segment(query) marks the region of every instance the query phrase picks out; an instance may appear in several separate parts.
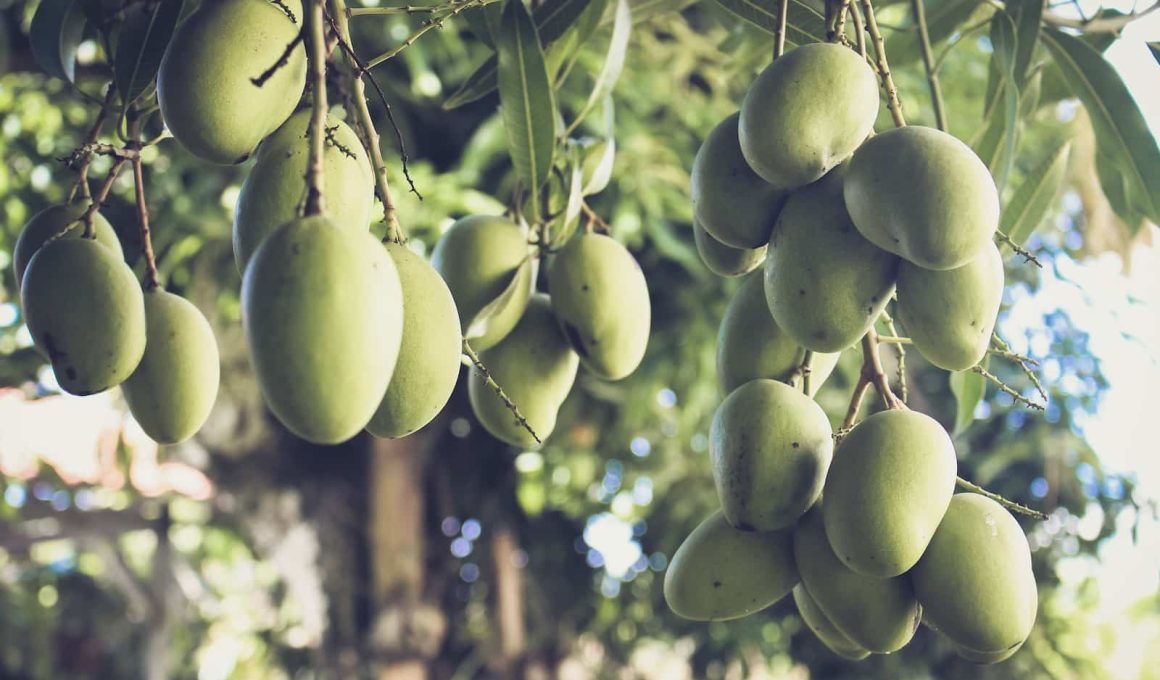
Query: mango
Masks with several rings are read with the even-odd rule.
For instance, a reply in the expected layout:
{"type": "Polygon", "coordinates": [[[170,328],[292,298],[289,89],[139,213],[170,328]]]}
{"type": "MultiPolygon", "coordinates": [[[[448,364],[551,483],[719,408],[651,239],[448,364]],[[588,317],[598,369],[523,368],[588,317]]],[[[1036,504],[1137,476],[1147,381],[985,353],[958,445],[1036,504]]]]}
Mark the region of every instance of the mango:
{"type": "Polygon", "coordinates": [[[873,245],[859,235],[842,204],[842,179],[840,169],[821,180],[794,192],[781,212],[769,244],[769,252],[764,266],[766,298],[773,318],[781,329],[800,345],[818,352],[838,352],[854,344],[872,327],[894,292],[899,259],[873,245]]]}
{"type": "Polygon", "coordinates": [[[796,389],[774,380],[758,379],[744,384],[729,394],[718,408],[711,424],[709,446],[714,478],[725,516],[733,527],[751,531],[769,531],[790,526],[816,501],[821,492],[833,451],[832,429],[825,413],[813,400],[796,389]]]}
{"type": "Polygon", "coordinates": [[[693,223],[694,242],[701,259],[708,269],[719,276],[730,277],[740,276],[757,268],[763,263],[766,256],[767,248],[765,244],[757,248],[735,248],[725,245],[708,234],[695,217],[693,223]]]}
{"type": "Polygon", "coordinates": [[[427,424],[443,409],[456,385],[459,373],[462,344],[458,313],[452,295],[438,273],[420,256],[401,244],[387,243],[385,247],[397,269],[402,288],[404,316],[402,341],[395,369],[383,400],[367,427],[370,434],[385,438],[398,438],[413,433],[427,424]]]}
{"type": "Polygon", "coordinates": [[[146,344],[143,358],[135,370],[122,385],[122,391],[131,412],[147,435],[161,444],[173,444],[186,440],[198,431],[205,422],[215,402],[219,386],[220,368],[218,346],[209,322],[196,306],[179,296],[157,288],[145,293],[146,344]]]}
{"type": "Polygon", "coordinates": [[[164,53],[157,76],[157,97],[165,123],[179,143],[194,155],[211,162],[224,165],[240,163],[250,156],[261,140],[279,127],[292,113],[304,91],[307,55],[301,43],[291,52],[287,61],[260,87],[251,82],[277,63],[305,20],[300,0],[284,0],[294,20],[280,6],[266,0],[206,0],[178,26],[164,53]]]}
{"type": "MultiPolygon", "coordinates": [[[[578,370],[579,358],[561,332],[554,316],[548,296],[536,293],[531,298],[519,323],[505,338],[493,347],[479,354],[480,359],[495,381],[515,404],[542,441],[547,439],[555,428],[558,411],[572,387],[578,370]]],[[[473,370],[468,382],[469,401],[475,415],[486,430],[498,439],[516,447],[534,449],[540,446],[477,371],[473,370]]]]}
{"type": "MultiPolygon", "coordinates": [[[[432,253],[431,263],[445,281],[454,298],[460,317],[462,329],[466,332],[482,309],[502,294],[530,253],[526,234],[513,221],[497,216],[472,215],[459,219],[441,236],[432,253]]],[[[522,297],[518,297],[497,316],[490,319],[486,333],[469,341],[474,350],[483,351],[493,346],[501,340],[517,325],[527,304],[522,297]]]]}
{"type": "MultiPolygon", "coordinates": [[[[729,302],[719,328],[716,351],[716,361],[718,381],[723,393],[727,394],[750,380],[766,378],[785,382],[795,375],[803,361],[805,350],[779,328],[771,315],[766,300],[762,273],[755,273],[744,280],[729,302]]],[[[816,393],[832,372],[840,357],[840,353],[815,353],[811,365],[810,396],[816,393]]]]}
{"type": "Polygon", "coordinates": [[[845,203],[854,224],[864,237],[879,247],[927,269],[946,270],[963,266],[979,255],[992,239],[999,223],[999,196],[993,179],[986,166],[970,147],[948,133],[922,126],[907,126],[878,134],[860,147],[850,161],[844,188],[845,203]]]}
{"type": "Polygon", "coordinates": [[[826,534],[822,513],[829,500],[828,494],[824,501],[810,509],[794,529],[793,544],[796,563],[806,591],[833,625],[854,643],[871,652],[888,653],[903,648],[912,638],[922,617],[922,609],[915,598],[911,584],[906,577],[879,579],[854,572],[844,565],[833,552],[826,534]]]}
{"type": "MultiPolygon", "coordinates": [[[[69,224],[82,217],[88,206],[84,203],[54,205],[40,211],[27,222],[18,236],[12,251],[12,264],[15,276],[15,291],[19,294],[24,273],[31,258],[48,240],[60,235],[60,238],[77,238],[84,235],[84,223],[69,224]]],[[[117,259],[123,259],[123,250],[115,230],[98,211],[93,217],[93,235],[96,241],[110,249],[117,259]]]]}
{"type": "Polygon", "coordinates": [[[967,370],[982,360],[990,343],[1002,297],[1004,284],[1004,271],[1002,257],[996,245],[992,243],[983,248],[982,252],[967,264],[952,270],[929,270],[904,261],[899,268],[897,315],[918,351],[932,364],[950,371],[967,370]]]}
{"type": "Polygon", "coordinates": [[[955,485],[957,460],[950,437],[937,421],[921,413],[909,410],[890,410],[871,415],[854,427],[837,448],[825,485],[826,502],[824,513],[826,532],[835,554],[853,571],[877,578],[889,578],[906,572],[918,562],[947,510],[955,485]]]}
{"type": "Polygon", "coordinates": [[[953,644],[956,653],[962,658],[973,663],[983,665],[987,665],[1001,662],[1008,659],[1021,649],[1023,642],[1012,648],[996,652],[981,652],[953,644]]]}
{"type": "Polygon", "coordinates": [[[651,324],[651,308],[647,283],[640,267],[628,250],[613,238],[601,234],[589,233],[576,236],[551,258],[548,269],[548,290],[553,309],[564,334],[586,368],[597,376],[609,380],[620,380],[635,371],[644,356],[651,324]]]}
{"type": "Polygon", "coordinates": [[[793,588],[792,594],[800,615],[805,624],[826,647],[839,656],[848,660],[857,661],[869,656],[870,652],[844,634],[829,620],[806,590],[800,583],[793,588]]]}
{"type": "Polygon", "coordinates": [[[750,168],[742,154],[738,136],[739,114],[734,113],[716,126],[705,139],[695,157],[691,173],[691,194],[694,214],[708,234],[723,244],[734,248],[759,249],[767,242],[786,192],[769,185],[750,168]]]}
{"type": "Polygon", "coordinates": [[[1022,644],[1033,627],[1037,611],[1037,589],[1028,542],[1017,520],[997,502],[978,494],[965,493],[954,496],[928,548],[911,573],[915,591],[929,618],[942,634],[983,663],[999,660],[1022,644]]]}
{"type": "Polygon", "coordinates": [[[21,293],[25,322],[34,341],[50,360],[57,381],[63,390],[74,395],[95,394],[121,383],[136,369],[146,348],[146,321],[142,291],[132,271],[115,252],[92,239],[80,238],[63,238],[45,244],[32,255],[24,274],[21,293]]]}
{"type": "MultiPolygon", "coordinates": [[[[239,272],[244,272],[245,266],[262,239],[279,226],[298,217],[305,203],[307,188],[304,178],[309,158],[308,131],[311,113],[308,108],[294,114],[259,147],[255,162],[241,189],[235,208],[233,228],[233,249],[239,272]]],[[[329,219],[337,226],[354,230],[369,229],[374,198],[374,176],[363,146],[355,132],[345,122],[329,116],[325,123],[330,132],[324,143],[323,168],[325,205],[329,219]]]]}
{"type": "Polygon", "coordinates": [[[714,621],[735,619],[755,613],[782,599],[800,580],[794,561],[791,532],[779,531],[761,533],[741,531],[731,527],[721,512],[717,511],[702,522],[685,540],[675,552],[665,574],[663,591],[666,602],[672,611],[683,618],[701,621],[714,621]]]}
{"type": "Polygon", "coordinates": [[[741,150],[750,167],[768,183],[783,189],[793,189],[816,181],[850,156],[872,131],[879,107],[878,79],[863,58],[847,47],[834,43],[812,43],[800,46],[784,54],[759,74],[749,88],[741,108],[738,131],[741,150]]]}
{"type": "Polygon", "coordinates": [[[249,352],[264,398],[271,411],[290,431],[309,442],[336,445],[363,430],[382,401],[399,355],[404,317],[402,292],[397,270],[386,250],[372,235],[339,228],[323,216],[314,216],[286,223],[264,239],[247,265],[242,285],[242,320],[249,352]]]}

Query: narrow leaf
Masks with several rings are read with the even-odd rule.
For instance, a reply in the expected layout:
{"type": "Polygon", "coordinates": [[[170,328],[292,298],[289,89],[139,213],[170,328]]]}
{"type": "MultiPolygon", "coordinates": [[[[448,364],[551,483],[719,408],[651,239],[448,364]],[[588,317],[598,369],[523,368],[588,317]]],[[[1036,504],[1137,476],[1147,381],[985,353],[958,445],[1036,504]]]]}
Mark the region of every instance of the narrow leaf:
{"type": "MultiPolygon", "coordinates": [[[[1044,162],[1027,174],[1026,178],[1013,195],[1001,214],[1000,227],[1014,243],[1022,245],[1045,220],[1057,200],[1066,175],[1067,161],[1070,148],[1070,141],[1064,141],[1044,162]]],[[[1004,242],[1000,248],[1010,250],[1010,246],[1004,242]]]]}
{"type": "Polygon", "coordinates": [[[1047,5],[1047,0],[1013,0],[1008,5],[1008,9],[1012,12],[1015,24],[1017,41],[1015,57],[1013,65],[1013,75],[1016,85],[1022,89],[1026,82],[1035,48],[1038,43],[1043,13],[1047,5]]]}
{"type": "Polygon", "coordinates": [[[611,179],[616,147],[614,139],[610,138],[602,138],[584,147],[582,154],[582,168],[583,172],[582,195],[587,196],[601,192],[607,187],[611,179]]]}
{"type": "Polygon", "coordinates": [[[1146,43],[1146,44],[1151,54],[1157,63],[1160,64],[1160,41],[1154,41],[1146,43]]]}
{"type": "Polygon", "coordinates": [[[444,110],[450,110],[466,104],[479,100],[493,92],[497,86],[497,60],[495,56],[491,56],[482,63],[443,104],[444,110]]]}
{"type": "MultiPolygon", "coordinates": [[[[925,3],[928,33],[932,46],[936,46],[960,29],[978,13],[993,11],[978,0],[939,0],[925,3]]],[[[906,30],[893,32],[886,40],[886,51],[892,68],[919,61],[921,54],[921,49],[917,31],[912,25],[906,30]]]]}
{"type": "Polygon", "coordinates": [[[165,50],[172,36],[182,11],[183,0],[161,0],[157,5],[134,12],[127,17],[121,28],[113,64],[114,79],[126,106],[135,100],[147,89],[154,78],[165,50]]]}
{"type": "Polygon", "coordinates": [[[986,388],[986,382],[982,375],[969,370],[950,373],[949,382],[950,389],[955,398],[956,410],[954,429],[954,434],[958,434],[965,430],[974,420],[974,415],[978,405],[984,397],[986,388]]]}
{"type": "Polygon", "coordinates": [[[461,15],[474,35],[482,42],[490,48],[495,49],[495,36],[502,10],[502,3],[495,2],[465,10],[461,15]]]}
{"type": "Polygon", "coordinates": [[[482,308],[469,323],[464,334],[465,339],[470,340],[485,336],[495,324],[503,325],[515,321],[511,317],[521,316],[534,289],[537,267],[537,260],[528,256],[516,270],[512,278],[501,294],[482,308]]]}
{"type": "MultiPolygon", "coordinates": [[[[823,5],[820,1],[806,0],[789,0],[788,7],[786,40],[795,45],[824,41],[826,34],[823,5]]],[[[771,34],[775,32],[778,0],[713,0],[719,5],[732,14],[771,34]]]]}
{"type": "Polygon", "coordinates": [[[598,10],[602,12],[607,0],[549,0],[536,8],[533,18],[541,39],[546,43],[553,41],[563,35],[567,29],[574,25],[591,4],[600,5],[598,10]]]}
{"type": "Polygon", "coordinates": [[[992,121],[1000,126],[1001,132],[995,149],[987,156],[982,157],[987,162],[998,188],[1002,191],[1014,161],[1018,129],[1019,107],[1019,91],[1013,74],[1017,48],[1017,41],[1014,23],[1008,14],[1000,12],[995,14],[991,24],[991,40],[994,49],[992,59],[1001,78],[1002,91],[999,95],[1002,101],[991,115],[992,121]]]}
{"type": "Polygon", "coordinates": [[[80,5],[72,0],[43,0],[38,7],[30,25],[29,38],[33,56],[44,71],[49,75],[73,82],[75,78],[76,52],[82,40],[86,20],[84,11],[80,5]]]}
{"type": "Polygon", "coordinates": [[[599,103],[610,95],[623,70],[632,24],[631,12],[627,0],[617,0],[611,39],[602,69],[594,81],[593,88],[586,102],[567,130],[567,134],[571,133],[595,107],[599,103]]]}

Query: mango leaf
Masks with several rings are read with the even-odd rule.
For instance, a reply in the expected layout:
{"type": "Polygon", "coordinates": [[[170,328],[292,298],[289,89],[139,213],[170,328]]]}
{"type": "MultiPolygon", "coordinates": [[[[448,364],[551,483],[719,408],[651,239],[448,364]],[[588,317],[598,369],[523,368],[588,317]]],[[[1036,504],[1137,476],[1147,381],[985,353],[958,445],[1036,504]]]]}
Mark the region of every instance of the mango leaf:
{"type": "Polygon", "coordinates": [[[1146,44],[1151,54],[1156,62],[1160,65],[1160,41],[1154,41],[1146,43],[1146,44]]]}
{"type": "Polygon", "coordinates": [[[1116,215],[1128,226],[1131,233],[1135,233],[1144,218],[1143,212],[1132,202],[1133,190],[1130,184],[1130,178],[1119,168],[1115,158],[1098,147],[1095,156],[1095,163],[1096,173],[1105,197],[1116,215]]]}
{"type": "MultiPolygon", "coordinates": [[[[1000,228],[1015,244],[1023,244],[1043,222],[1056,202],[1066,175],[1068,154],[1070,149],[1070,140],[1065,140],[1037,167],[1027,174],[1025,179],[1012,196],[1001,215],[1000,228]]],[[[1010,250],[1010,245],[1003,243],[999,248],[1010,250]]]]}
{"type": "Polygon", "coordinates": [[[588,196],[601,192],[607,187],[611,179],[616,149],[615,140],[610,137],[593,140],[583,148],[581,165],[582,171],[582,196],[588,196]]]}
{"type": "Polygon", "coordinates": [[[33,55],[37,62],[48,75],[73,82],[75,78],[76,52],[82,40],[86,21],[85,13],[80,5],[72,0],[43,0],[38,7],[30,25],[29,40],[33,55]]]}
{"type": "MultiPolygon", "coordinates": [[[[786,38],[787,42],[797,45],[825,40],[826,33],[823,4],[819,1],[809,0],[789,0],[788,9],[786,38]]],[[[778,0],[713,0],[730,13],[748,22],[770,34],[774,33],[777,21],[778,0]]]]}
{"type": "Polygon", "coordinates": [[[137,99],[149,86],[156,74],[162,57],[181,15],[184,0],[162,0],[150,8],[144,8],[129,15],[121,27],[113,65],[114,79],[125,106],[137,99]]]}
{"type": "MultiPolygon", "coordinates": [[[[1095,133],[1098,152],[1106,154],[1116,175],[1121,178],[1126,194],[1125,205],[1154,222],[1160,222],[1160,149],[1137,104],[1116,70],[1094,49],[1079,39],[1055,29],[1047,28],[1043,34],[1043,39],[1067,83],[1089,113],[1095,133]]],[[[1108,186],[1101,175],[1101,182],[1107,192],[1108,186]]],[[[1138,229],[1140,223],[1130,224],[1133,229],[1138,229]]]]}
{"type": "Polygon", "coordinates": [[[983,399],[986,389],[986,382],[982,375],[969,370],[952,372],[949,378],[950,389],[955,398],[956,412],[953,433],[957,435],[967,429],[974,420],[974,415],[978,405],[983,399]]]}
{"type": "Polygon", "coordinates": [[[583,185],[583,178],[580,148],[575,144],[570,144],[568,148],[568,156],[569,164],[567,180],[564,184],[564,188],[567,194],[565,204],[555,224],[550,236],[550,244],[553,248],[558,247],[567,242],[576,231],[580,223],[583,201],[582,189],[583,185]]]}
{"type": "Polygon", "coordinates": [[[590,4],[598,4],[600,13],[608,0],[550,0],[537,8],[533,18],[542,40],[546,42],[553,41],[564,34],[566,30],[574,25],[578,19],[588,8],[590,4]]]}
{"type": "Polygon", "coordinates": [[[672,12],[678,12],[699,0],[630,0],[631,12],[634,18],[634,24],[639,24],[647,22],[655,17],[672,12]]]}
{"type": "Polygon", "coordinates": [[[996,102],[988,116],[988,123],[975,150],[989,167],[998,188],[1002,191],[1013,163],[1018,131],[1019,109],[1019,93],[1013,75],[1014,62],[1017,45],[1014,24],[1008,14],[996,13],[991,23],[991,38],[993,49],[992,62],[1000,78],[996,102]]]}
{"type": "Polygon", "coordinates": [[[502,15],[503,5],[497,1],[479,7],[475,7],[465,11],[461,15],[474,35],[490,48],[495,49],[495,37],[498,31],[499,23],[502,15]]]}
{"type": "MultiPolygon", "coordinates": [[[[978,0],[938,0],[924,3],[929,37],[933,47],[952,35],[972,18],[976,12],[992,11],[978,0]]],[[[913,20],[907,25],[908,29],[891,33],[886,40],[886,53],[892,67],[917,62],[921,56],[921,49],[917,31],[913,29],[913,20]]],[[[906,16],[912,16],[908,9],[906,16]]]]}
{"type": "Polygon", "coordinates": [[[1042,17],[1044,11],[1047,5],[1047,0],[1011,0],[1007,6],[1013,17],[1016,29],[1017,42],[1015,57],[1013,65],[1013,75],[1016,85],[1022,90],[1027,80],[1032,58],[1039,39],[1042,17]]]}
{"type": "Polygon", "coordinates": [[[610,95],[623,70],[632,24],[632,18],[627,0],[617,0],[611,38],[604,63],[594,82],[593,87],[587,100],[566,131],[565,136],[571,133],[598,104],[610,95]]]}
{"type": "Polygon", "coordinates": [[[468,325],[464,335],[467,341],[485,336],[497,322],[513,320],[509,317],[522,315],[533,292],[539,260],[528,256],[517,269],[503,292],[479,311],[468,325]]]}

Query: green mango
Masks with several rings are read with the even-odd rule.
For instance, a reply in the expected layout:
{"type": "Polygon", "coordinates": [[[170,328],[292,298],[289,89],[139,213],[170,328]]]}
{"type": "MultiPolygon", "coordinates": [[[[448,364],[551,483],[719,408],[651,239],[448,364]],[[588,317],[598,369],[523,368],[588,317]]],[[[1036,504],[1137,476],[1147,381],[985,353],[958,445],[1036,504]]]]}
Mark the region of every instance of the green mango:
{"type": "Polygon", "coordinates": [[[369,432],[377,437],[398,438],[410,434],[426,425],[443,409],[456,385],[459,373],[462,344],[458,313],[452,295],[438,273],[420,256],[401,244],[387,243],[386,248],[397,269],[402,288],[404,317],[402,341],[398,359],[390,384],[382,401],[367,427],[369,432]]]}
{"type": "MultiPolygon", "coordinates": [[[[506,217],[474,215],[459,219],[441,236],[432,253],[431,263],[445,281],[453,296],[459,313],[462,329],[466,332],[481,311],[503,293],[529,254],[528,240],[523,230],[506,217]]],[[[526,306],[526,298],[517,295],[500,313],[490,319],[486,331],[482,336],[468,339],[475,351],[486,350],[502,340],[518,323],[526,306]]]]}
{"type": "MultiPolygon", "coordinates": [[[[21,288],[23,275],[32,256],[50,239],[59,235],[63,238],[77,238],[84,235],[84,223],[69,224],[79,219],[88,208],[86,203],[52,205],[42,210],[31,218],[21,231],[12,249],[12,264],[15,276],[15,289],[18,295],[21,288]]],[[[123,259],[123,250],[115,230],[99,212],[93,215],[93,235],[96,241],[110,249],[117,259],[123,259]]]]}
{"type": "Polygon", "coordinates": [[[910,573],[915,591],[928,617],[943,635],[978,658],[1002,660],[1004,653],[1013,652],[1029,635],[1037,614],[1037,589],[1028,542],[1017,520],[997,502],[978,494],[955,494],[926,552],[910,573]]]}
{"type": "Polygon", "coordinates": [[[833,451],[832,429],[825,413],[813,400],[796,389],[774,380],[758,379],[746,383],[730,393],[718,408],[711,424],[709,446],[714,478],[725,516],[733,526],[743,530],[769,531],[790,526],[816,501],[821,492],[833,451]]]}
{"type": "Polygon", "coordinates": [[[32,255],[24,274],[21,295],[25,322],[34,341],[50,360],[57,381],[63,390],[74,395],[95,394],[121,383],[136,369],[146,348],[146,321],[142,291],[133,272],[115,252],[94,240],[82,238],[63,238],[45,244],[32,255]]]}
{"type": "Polygon", "coordinates": [[[122,391],[131,412],[146,433],[160,444],[173,444],[186,440],[198,431],[207,419],[216,399],[219,385],[220,369],[218,346],[210,324],[196,306],[179,296],[157,288],[145,293],[146,344],[143,358],[135,370],[122,385],[122,391]]]}
{"type": "Polygon", "coordinates": [[[764,270],[765,292],[770,311],[778,326],[801,346],[819,352],[838,352],[854,344],[872,327],[893,294],[899,259],[868,242],[856,231],[842,203],[842,176],[836,172],[793,193],[783,209],[771,238],[764,270]]]}
{"type": "Polygon", "coordinates": [[[899,268],[897,316],[920,353],[935,366],[951,371],[965,370],[979,363],[985,355],[990,343],[1002,297],[1004,284],[1004,270],[1002,257],[996,245],[992,243],[967,264],[952,270],[929,270],[904,261],[899,268]]]}
{"type": "Polygon", "coordinates": [[[813,599],[808,593],[803,585],[799,583],[793,589],[792,594],[800,615],[805,624],[826,647],[839,656],[848,660],[856,661],[861,660],[869,656],[870,652],[844,634],[831,622],[813,599]]]}
{"type": "Polygon", "coordinates": [[[822,514],[829,497],[827,490],[826,501],[812,507],[799,522],[794,531],[793,542],[795,559],[805,589],[835,628],[856,644],[871,652],[889,653],[900,649],[910,641],[922,618],[922,611],[907,577],[881,579],[857,573],[845,566],[834,553],[827,538],[822,514]]]}
{"type": "Polygon", "coordinates": [[[721,512],[717,511],[706,519],[686,538],[673,555],[664,577],[663,594],[670,609],[683,618],[701,621],[714,621],[736,619],[758,612],[783,598],[800,581],[792,550],[792,537],[789,531],[759,532],[740,531],[730,526],[721,512]]]}
{"type": "MultiPolygon", "coordinates": [[[[259,147],[255,162],[241,189],[235,208],[233,228],[233,249],[239,272],[244,272],[245,265],[263,239],[276,228],[298,217],[306,199],[307,187],[304,179],[309,157],[308,129],[312,111],[305,109],[294,114],[259,147]]],[[[329,218],[336,226],[353,230],[369,229],[374,198],[374,175],[363,146],[355,132],[345,122],[329,116],[325,124],[331,131],[324,143],[323,170],[325,207],[329,218]]]]}
{"type": "Polygon", "coordinates": [[[365,427],[383,400],[399,354],[404,318],[402,290],[395,265],[378,240],[369,234],[339,228],[323,216],[313,216],[286,223],[263,240],[246,268],[242,286],[242,319],[249,352],[267,406],[293,434],[317,444],[335,444],[348,440],[365,427]]]}
{"type": "Polygon", "coordinates": [[[708,234],[695,217],[693,223],[694,242],[701,259],[708,269],[719,276],[730,277],[740,276],[757,268],[764,262],[768,247],[764,244],[757,248],[735,248],[725,245],[708,234]]]}
{"type": "Polygon", "coordinates": [[[605,379],[619,380],[631,374],[639,365],[645,353],[651,324],[651,307],[647,283],[640,266],[625,247],[609,236],[589,233],[576,236],[550,259],[548,273],[548,289],[553,310],[567,339],[587,370],[605,379]]]}
{"type": "Polygon", "coordinates": [[[691,173],[691,194],[694,214],[708,234],[723,244],[735,248],[760,249],[768,240],[779,210],[786,197],[786,192],[769,185],[750,168],[742,154],[738,137],[739,114],[734,113],[716,126],[705,139],[695,157],[691,173]]]}
{"type": "MultiPolygon", "coordinates": [[[[535,294],[531,298],[519,323],[502,341],[478,355],[494,380],[506,393],[542,440],[546,440],[555,428],[558,411],[574,383],[580,360],[560,330],[547,295],[535,294]]],[[[536,449],[540,446],[520,424],[509,409],[478,372],[473,370],[468,381],[469,401],[476,417],[489,433],[508,444],[526,449],[536,449]]]]}
{"type": "MultiPolygon", "coordinates": [[[[721,323],[717,339],[716,361],[718,381],[723,393],[727,394],[750,380],[765,378],[786,382],[792,377],[802,364],[806,350],[780,329],[772,317],[766,300],[762,273],[755,273],[744,280],[731,299],[721,323]]],[[[811,366],[810,396],[814,395],[832,372],[838,361],[841,353],[815,353],[811,366]]]]}
{"type": "Polygon", "coordinates": [[[298,34],[304,18],[300,0],[284,0],[282,4],[296,17],[293,21],[280,6],[265,0],[205,0],[176,30],[165,51],[157,75],[157,99],[167,127],[182,146],[204,160],[223,165],[239,163],[249,157],[262,139],[278,128],[292,114],[304,90],[307,63],[305,49],[299,43],[287,60],[260,88],[252,82],[280,60],[286,48],[298,34]]]}
{"type": "Polygon", "coordinates": [[[955,651],[961,658],[976,664],[992,664],[1001,662],[1008,659],[1021,649],[1023,642],[1009,649],[996,652],[981,652],[958,645],[954,645],[955,651]]]}
{"type": "Polygon", "coordinates": [[[793,189],[816,181],[850,156],[872,131],[879,107],[878,80],[864,59],[851,49],[835,43],[812,43],[800,46],[784,54],[758,75],[747,92],[741,110],[738,130],[741,150],[750,167],[767,182],[782,189],[793,189]]]}
{"type": "Polygon", "coordinates": [[[986,166],[969,146],[947,133],[927,127],[907,126],[878,134],[861,146],[850,161],[844,184],[845,204],[859,232],[875,245],[926,269],[946,270],[963,266],[979,255],[992,239],[999,222],[999,196],[993,179],[986,166]]]}
{"type": "Polygon", "coordinates": [[[921,557],[950,503],[955,484],[957,461],[951,438],[937,421],[917,411],[905,410],[888,410],[871,415],[854,427],[837,448],[825,485],[826,504],[824,513],[826,533],[835,552],[848,567],[859,573],[878,578],[893,577],[908,571],[921,557]]]}

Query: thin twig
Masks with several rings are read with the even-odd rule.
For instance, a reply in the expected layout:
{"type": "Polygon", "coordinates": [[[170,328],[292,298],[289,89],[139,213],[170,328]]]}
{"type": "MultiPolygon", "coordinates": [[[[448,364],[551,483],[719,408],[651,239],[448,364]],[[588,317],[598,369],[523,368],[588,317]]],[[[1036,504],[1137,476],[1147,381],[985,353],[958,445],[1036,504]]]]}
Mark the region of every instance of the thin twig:
{"type": "Polygon", "coordinates": [[[847,432],[855,425],[863,401],[866,393],[871,386],[870,381],[861,376],[856,386],[851,399],[842,425],[839,430],[839,434],[847,432]]]}
{"type": "Polygon", "coordinates": [[[996,236],[998,240],[1008,245],[1013,249],[1015,253],[1023,257],[1025,263],[1033,263],[1037,268],[1042,268],[1043,266],[1036,256],[1015,242],[1005,233],[1002,230],[996,229],[996,236]]]}
{"type": "Polygon", "coordinates": [[[110,83],[107,90],[105,99],[92,126],[87,133],[82,142],[81,146],[74,154],[80,153],[84,155],[77,168],[78,178],[70,192],[68,199],[70,203],[78,198],[78,193],[85,200],[91,200],[91,193],[88,184],[88,173],[93,153],[84,153],[81,149],[86,149],[97,141],[116,100],[116,89],[114,84],[110,83]]]}
{"type": "Polygon", "coordinates": [[[869,60],[866,38],[866,34],[864,22],[862,14],[857,5],[851,4],[850,11],[856,34],[856,44],[858,52],[864,59],[869,60]]]}
{"type": "Polygon", "coordinates": [[[298,45],[303,42],[307,29],[305,23],[296,35],[286,47],[283,52],[275,62],[258,76],[250,79],[253,85],[257,87],[262,87],[279,70],[288,64],[290,59],[298,45]]]}
{"type": "MultiPolygon", "coordinates": [[[[906,356],[905,343],[896,343],[895,348],[897,356],[897,369],[899,388],[899,397],[904,404],[908,399],[908,385],[906,377],[906,356]]],[[[898,335],[893,318],[884,314],[883,317],[886,328],[893,336],[897,337],[898,335]]],[[[882,342],[881,335],[878,342],[882,342]]]]}
{"type": "Polygon", "coordinates": [[[923,0],[910,0],[918,32],[922,57],[926,74],[937,127],[944,132],[948,130],[948,125],[937,71],[934,67],[934,59],[926,19],[924,4],[923,0]]]}
{"type": "Polygon", "coordinates": [[[463,353],[469,358],[487,386],[495,392],[519,423],[533,438],[538,444],[543,442],[512,400],[494,379],[475,351],[470,346],[465,339],[463,345],[463,353]]]}
{"type": "Polygon", "coordinates": [[[104,204],[120,171],[128,159],[119,156],[114,162],[108,173],[104,182],[86,210],[76,221],[84,225],[83,238],[94,238],[94,216],[104,204]]]}
{"type": "Polygon", "coordinates": [[[785,44],[786,30],[788,11],[788,0],[778,0],[777,17],[774,33],[773,60],[779,57],[785,52],[785,44]]]}
{"type": "Polygon", "coordinates": [[[999,336],[997,332],[992,333],[992,341],[997,345],[1000,356],[1004,356],[1017,362],[1024,373],[1033,385],[1040,397],[1045,404],[1048,400],[1048,396],[1035,372],[1032,367],[1038,367],[1039,363],[1037,360],[1013,353],[1009,345],[999,336]]]}
{"type": "MultiPolygon", "coordinates": [[[[451,2],[440,5],[418,6],[376,7],[360,8],[352,8],[345,11],[347,17],[378,15],[423,14],[429,14],[451,10],[456,6],[464,4],[473,0],[454,0],[451,2]]],[[[501,0],[485,0],[480,6],[500,1],[501,0]]]]}
{"type": "Polygon", "coordinates": [[[969,370],[979,374],[997,386],[999,390],[1012,397],[1015,401],[1020,402],[1032,409],[1037,410],[1045,410],[1045,405],[1032,401],[1001,381],[998,377],[989,372],[981,366],[976,365],[969,370]]]}
{"type": "MultiPolygon", "coordinates": [[[[845,25],[852,0],[836,0],[840,3],[833,19],[832,25],[828,26],[827,42],[840,42],[848,44],[848,40],[845,34],[845,25]]],[[[831,5],[827,1],[827,10],[831,5]]]]}
{"type": "MultiPolygon", "coordinates": [[[[158,273],[152,241],[143,175],[143,163],[139,153],[131,161],[134,180],[135,199],[139,222],[140,235],[146,266],[145,289],[148,291],[156,289],[159,285],[158,273]]],[[[141,131],[141,118],[136,118],[130,125],[130,136],[138,140],[129,143],[139,151],[141,131]]]]}
{"type": "Polygon", "coordinates": [[[409,36],[401,43],[394,48],[366,62],[365,69],[369,70],[393,58],[412,45],[425,34],[434,29],[442,28],[444,21],[455,17],[467,9],[485,4],[495,0],[470,0],[456,5],[445,14],[424,20],[420,28],[409,36]]]}
{"type": "Polygon", "coordinates": [[[1035,510],[997,494],[966,480],[961,477],[956,477],[956,485],[968,491],[982,495],[995,501],[1010,511],[1032,517],[1041,520],[1048,520],[1048,515],[1040,511],[1035,510]]]}
{"type": "Polygon", "coordinates": [[[324,160],[327,108],[325,27],[322,16],[324,0],[308,0],[309,20],[303,25],[310,27],[310,34],[307,46],[309,55],[312,91],[312,112],[309,130],[310,154],[305,176],[307,191],[305,206],[305,216],[324,214],[326,209],[324,192],[325,186],[324,160]]]}
{"type": "Polygon", "coordinates": [[[898,91],[890,71],[885,51],[884,41],[875,16],[872,0],[859,0],[864,10],[866,26],[874,43],[876,55],[876,61],[883,88],[887,96],[888,107],[896,127],[902,127],[906,125],[898,95],[898,91]]]}
{"type": "Polygon", "coordinates": [[[584,215],[588,217],[590,225],[595,224],[595,232],[603,234],[609,234],[611,230],[611,226],[596,213],[586,201],[582,201],[581,205],[581,209],[584,215]]]}
{"type": "Polygon", "coordinates": [[[812,365],[815,353],[811,350],[806,350],[799,368],[802,378],[802,389],[803,393],[809,396],[811,391],[812,365]]]}

